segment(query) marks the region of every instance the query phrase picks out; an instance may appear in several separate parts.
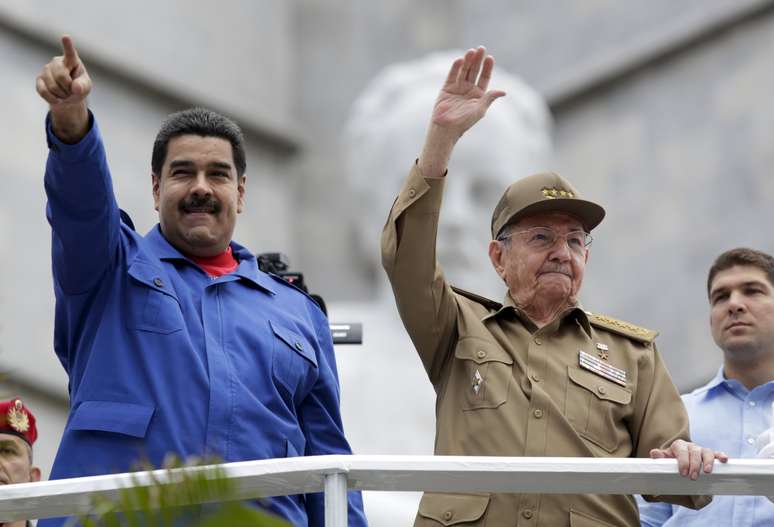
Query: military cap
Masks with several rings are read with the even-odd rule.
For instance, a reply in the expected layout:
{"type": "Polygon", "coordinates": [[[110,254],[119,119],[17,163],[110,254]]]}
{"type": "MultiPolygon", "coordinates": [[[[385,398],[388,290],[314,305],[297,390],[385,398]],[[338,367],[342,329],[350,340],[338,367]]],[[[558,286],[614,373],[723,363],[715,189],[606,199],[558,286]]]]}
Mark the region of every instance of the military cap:
{"type": "Polygon", "coordinates": [[[0,433],[15,435],[25,440],[31,447],[37,438],[36,420],[32,413],[27,409],[19,398],[15,398],[10,400],[0,401],[0,433]]]}
{"type": "Polygon", "coordinates": [[[539,173],[521,179],[513,183],[507,188],[494,210],[491,225],[493,240],[505,226],[515,222],[531,214],[546,212],[562,212],[573,216],[579,219],[586,230],[590,231],[600,223],[604,217],[605,211],[600,205],[587,200],[581,199],[578,192],[566,179],[555,173],[539,173]]]}

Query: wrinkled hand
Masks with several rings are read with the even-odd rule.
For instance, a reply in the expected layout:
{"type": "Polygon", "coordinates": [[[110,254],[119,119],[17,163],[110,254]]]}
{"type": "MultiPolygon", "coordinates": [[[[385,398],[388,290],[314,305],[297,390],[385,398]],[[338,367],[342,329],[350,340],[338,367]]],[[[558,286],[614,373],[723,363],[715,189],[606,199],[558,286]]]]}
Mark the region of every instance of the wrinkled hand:
{"type": "Polygon", "coordinates": [[[722,452],[716,452],[709,448],[705,448],[690,442],[677,439],[667,449],[653,449],[649,452],[651,459],[661,459],[672,458],[677,459],[679,472],[682,476],[686,476],[693,480],[697,480],[703,468],[703,473],[711,473],[715,459],[725,464],[728,460],[728,456],[722,452]]]}
{"type": "Polygon", "coordinates": [[[36,87],[40,96],[52,106],[80,104],[86,99],[92,88],[92,82],[84,65],[80,59],[72,39],[68,36],[63,36],[61,40],[63,55],[54,57],[50,62],[45,65],[36,80],[36,87]]]}
{"type": "Polygon", "coordinates": [[[505,91],[497,90],[487,91],[495,61],[491,55],[487,55],[484,46],[476,49],[469,49],[463,57],[458,58],[453,62],[445,82],[437,98],[432,115],[432,123],[461,135],[483,117],[494,100],[505,95],[505,91]]]}
{"type": "Polygon", "coordinates": [[[494,100],[505,95],[505,92],[498,90],[487,91],[494,65],[493,56],[487,56],[485,47],[467,50],[464,56],[456,59],[453,63],[434,105],[431,121],[419,161],[419,169],[425,177],[436,178],[444,177],[453,148],[459,138],[478,121],[483,117],[494,100]]]}

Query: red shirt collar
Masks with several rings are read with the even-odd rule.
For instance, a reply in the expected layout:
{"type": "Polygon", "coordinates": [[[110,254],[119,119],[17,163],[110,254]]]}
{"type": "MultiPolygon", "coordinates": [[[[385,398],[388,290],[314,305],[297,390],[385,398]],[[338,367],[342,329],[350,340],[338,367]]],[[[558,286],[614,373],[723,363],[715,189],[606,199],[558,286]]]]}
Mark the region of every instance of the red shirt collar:
{"type": "Polygon", "coordinates": [[[197,264],[209,275],[215,277],[223,276],[232,272],[237,269],[239,263],[233,254],[230,244],[226,250],[219,254],[211,257],[201,257],[189,256],[189,258],[197,264]]]}

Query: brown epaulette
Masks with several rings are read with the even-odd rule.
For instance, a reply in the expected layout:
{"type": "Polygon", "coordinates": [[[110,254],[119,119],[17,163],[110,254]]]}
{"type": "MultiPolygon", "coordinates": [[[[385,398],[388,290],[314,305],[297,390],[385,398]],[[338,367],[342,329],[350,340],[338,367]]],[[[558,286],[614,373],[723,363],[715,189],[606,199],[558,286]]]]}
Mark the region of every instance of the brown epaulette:
{"type": "Polygon", "coordinates": [[[651,344],[659,332],[651,330],[623,321],[602,315],[596,314],[586,311],[590,325],[592,325],[632,339],[647,344],[651,344]]]}
{"type": "Polygon", "coordinates": [[[497,311],[502,308],[502,304],[500,303],[482,296],[459,288],[451,285],[451,289],[458,294],[474,301],[482,305],[488,309],[492,310],[497,311]]]}

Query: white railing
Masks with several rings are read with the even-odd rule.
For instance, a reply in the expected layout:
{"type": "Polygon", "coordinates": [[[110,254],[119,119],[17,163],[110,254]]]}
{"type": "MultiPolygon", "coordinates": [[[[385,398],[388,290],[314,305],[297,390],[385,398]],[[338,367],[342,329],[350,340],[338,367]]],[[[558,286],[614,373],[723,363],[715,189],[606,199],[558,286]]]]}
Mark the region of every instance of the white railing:
{"type": "MultiPolygon", "coordinates": [[[[674,460],[573,458],[484,457],[438,456],[348,456],[332,455],[242,462],[219,465],[233,483],[237,499],[245,499],[325,491],[326,527],[345,527],[347,523],[347,490],[475,492],[632,494],[691,495],[705,494],[722,495],[774,495],[774,460],[736,459],[724,464],[716,463],[712,474],[703,474],[696,482],[680,476],[674,460]]],[[[0,486],[0,519],[12,520],[80,515],[90,512],[95,497],[115,499],[121,489],[133,486],[149,486],[154,479],[165,482],[178,476],[180,471],[208,470],[212,466],[170,470],[139,472],[0,486]]]]}

